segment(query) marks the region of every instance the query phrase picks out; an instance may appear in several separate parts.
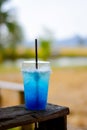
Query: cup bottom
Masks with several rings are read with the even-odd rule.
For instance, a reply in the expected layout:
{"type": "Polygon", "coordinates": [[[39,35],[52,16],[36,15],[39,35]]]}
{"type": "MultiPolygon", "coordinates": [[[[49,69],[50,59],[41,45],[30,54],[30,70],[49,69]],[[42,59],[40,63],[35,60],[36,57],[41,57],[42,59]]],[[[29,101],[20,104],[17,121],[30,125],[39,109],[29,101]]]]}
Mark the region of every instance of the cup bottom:
{"type": "Polygon", "coordinates": [[[28,110],[37,111],[42,110],[46,110],[46,104],[45,106],[41,106],[37,107],[27,106],[25,104],[25,108],[28,110]]]}

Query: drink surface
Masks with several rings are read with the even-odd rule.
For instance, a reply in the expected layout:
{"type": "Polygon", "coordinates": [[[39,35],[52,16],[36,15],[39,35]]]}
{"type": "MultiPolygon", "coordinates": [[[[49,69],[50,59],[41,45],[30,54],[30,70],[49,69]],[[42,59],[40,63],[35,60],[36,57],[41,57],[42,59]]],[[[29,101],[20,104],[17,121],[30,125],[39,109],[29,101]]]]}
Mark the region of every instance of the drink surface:
{"type": "Polygon", "coordinates": [[[50,71],[22,71],[23,73],[24,86],[25,102],[26,108],[32,110],[44,110],[46,107],[48,93],[49,79],[50,75],[50,71]]]}

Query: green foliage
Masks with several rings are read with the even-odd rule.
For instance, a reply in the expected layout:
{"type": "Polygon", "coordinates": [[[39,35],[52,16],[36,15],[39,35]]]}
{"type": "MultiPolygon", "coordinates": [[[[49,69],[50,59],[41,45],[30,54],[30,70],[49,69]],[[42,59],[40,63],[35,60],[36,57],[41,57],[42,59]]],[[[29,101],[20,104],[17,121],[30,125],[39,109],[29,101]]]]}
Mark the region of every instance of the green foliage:
{"type": "Polygon", "coordinates": [[[16,128],[11,128],[7,130],[21,130],[21,127],[14,127],[16,128]]]}
{"type": "Polygon", "coordinates": [[[5,3],[11,1],[9,0],[0,0],[0,45],[2,45],[4,47],[11,46],[9,47],[15,48],[17,44],[21,43],[22,39],[23,41],[23,36],[22,31],[20,26],[15,19],[17,19],[13,16],[15,15],[11,12],[13,10],[11,9],[12,10],[8,9],[7,11],[4,11],[2,7],[3,7],[5,3]]]}
{"type": "Polygon", "coordinates": [[[35,55],[33,50],[32,50],[28,48],[23,48],[22,50],[19,48],[15,50],[13,47],[13,49],[11,48],[5,48],[5,49],[0,51],[0,62],[4,61],[5,60],[13,60],[13,61],[21,58],[25,58],[29,59],[30,58],[34,58],[35,55]]]}
{"type": "Polygon", "coordinates": [[[10,0],[0,0],[0,6],[4,3],[10,0]]]}
{"type": "Polygon", "coordinates": [[[50,48],[51,44],[50,40],[48,40],[40,39],[40,42],[41,54],[42,57],[40,58],[44,58],[42,59],[47,60],[50,56],[51,46],[50,48]]]}

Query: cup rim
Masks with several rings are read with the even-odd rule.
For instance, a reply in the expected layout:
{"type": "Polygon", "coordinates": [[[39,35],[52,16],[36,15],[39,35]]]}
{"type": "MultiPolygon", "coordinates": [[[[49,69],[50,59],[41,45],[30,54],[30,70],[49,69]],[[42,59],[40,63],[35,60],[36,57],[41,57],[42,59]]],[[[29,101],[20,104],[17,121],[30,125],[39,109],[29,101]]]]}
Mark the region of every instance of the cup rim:
{"type": "MultiPolygon", "coordinates": [[[[27,63],[25,64],[30,63],[32,64],[33,62],[35,65],[36,61],[34,60],[30,60],[32,61],[26,60],[28,61],[23,61],[23,63],[27,63]]],[[[49,61],[45,61],[39,60],[38,63],[41,64],[49,64],[50,62],[49,61]]]]}

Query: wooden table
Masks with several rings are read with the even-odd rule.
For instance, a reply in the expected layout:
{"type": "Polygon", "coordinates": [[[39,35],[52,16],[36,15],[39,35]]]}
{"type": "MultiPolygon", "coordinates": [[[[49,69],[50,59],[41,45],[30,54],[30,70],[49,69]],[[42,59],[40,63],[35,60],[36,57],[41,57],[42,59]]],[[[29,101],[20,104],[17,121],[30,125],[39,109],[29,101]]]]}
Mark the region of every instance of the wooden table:
{"type": "Polygon", "coordinates": [[[42,111],[34,111],[26,110],[24,105],[15,106],[3,108],[0,108],[0,130],[3,130],[19,126],[21,126],[33,123],[35,124],[35,126],[34,130],[67,130],[67,116],[69,113],[69,108],[67,107],[50,104],[47,104],[47,106],[46,110],[42,111]]]}

